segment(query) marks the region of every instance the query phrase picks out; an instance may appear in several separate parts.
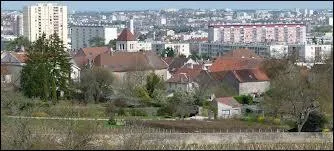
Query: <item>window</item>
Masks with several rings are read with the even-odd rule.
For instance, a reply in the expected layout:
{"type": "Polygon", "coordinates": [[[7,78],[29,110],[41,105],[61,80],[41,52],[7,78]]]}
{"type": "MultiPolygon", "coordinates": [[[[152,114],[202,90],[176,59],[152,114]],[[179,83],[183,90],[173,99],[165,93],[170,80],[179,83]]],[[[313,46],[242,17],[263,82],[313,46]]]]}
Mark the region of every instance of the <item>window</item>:
{"type": "Polygon", "coordinates": [[[222,114],[225,115],[230,115],[230,110],[222,110],[222,114]]]}

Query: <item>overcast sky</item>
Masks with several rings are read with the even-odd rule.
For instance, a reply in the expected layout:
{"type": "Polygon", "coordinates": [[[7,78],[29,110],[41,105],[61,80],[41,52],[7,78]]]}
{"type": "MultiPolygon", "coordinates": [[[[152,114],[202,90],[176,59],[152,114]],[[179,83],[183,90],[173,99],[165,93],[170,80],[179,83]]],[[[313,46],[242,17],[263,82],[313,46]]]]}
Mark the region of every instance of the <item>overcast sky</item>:
{"type": "MultiPolygon", "coordinates": [[[[190,8],[217,9],[226,8],[235,9],[279,9],[302,8],[317,9],[328,8],[333,9],[333,1],[155,1],[157,2],[151,1],[52,1],[66,5],[70,11],[103,11],[126,10],[140,10],[153,9],[176,8],[190,8]]],[[[38,3],[38,1],[1,1],[2,5],[2,9],[9,10],[22,10],[23,6],[38,3]]],[[[46,0],[42,2],[47,2],[46,0]]]]}

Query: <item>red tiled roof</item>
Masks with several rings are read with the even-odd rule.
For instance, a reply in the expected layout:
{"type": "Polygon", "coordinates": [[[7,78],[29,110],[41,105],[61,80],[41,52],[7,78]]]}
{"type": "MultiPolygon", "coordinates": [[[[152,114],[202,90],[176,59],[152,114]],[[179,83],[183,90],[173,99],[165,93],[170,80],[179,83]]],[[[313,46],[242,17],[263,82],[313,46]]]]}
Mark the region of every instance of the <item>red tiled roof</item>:
{"type": "Polygon", "coordinates": [[[219,98],[215,98],[215,100],[219,103],[220,103],[230,106],[234,108],[237,107],[241,107],[242,105],[236,101],[233,97],[223,97],[219,98]]]}
{"type": "Polygon", "coordinates": [[[171,78],[166,81],[168,83],[187,83],[191,82],[191,80],[187,75],[183,73],[178,73],[180,74],[174,74],[171,78]]]}
{"type": "Polygon", "coordinates": [[[247,69],[256,68],[260,66],[263,60],[264,59],[229,59],[225,59],[219,58],[221,59],[217,59],[209,68],[210,72],[216,72],[232,70],[247,69]]]}
{"type": "Polygon", "coordinates": [[[114,52],[112,55],[108,54],[101,54],[99,55],[95,58],[94,63],[97,66],[101,66],[110,68],[113,71],[117,72],[138,71],[149,70],[156,69],[154,70],[167,69],[168,65],[158,56],[155,53],[151,52],[114,52]]]}
{"type": "Polygon", "coordinates": [[[117,41],[135,41],[135,37],[128,28],[127,28],[123,29],[123,30],[119,36],[118,35],[117,41]]]}
{"type": "Polygon", "coordinates": [[[240,82],[247,82],[264,81],[268,81],[269,79],[268,77],[264,72],[257,68],[258,69],[250,69],[236,70],[230,71],[238,80],[240,82]]]}
{"type": "Polygon", "coordinates": [[[252,51],[248,49],[237,49],[229,52],[220,57],[217,58],[209,69],[210,69],[210,72],[216,72],[230,70],[234,70],[251,68],[255,68],[257,67],[262,63],[263,59],[263,58],[257,55],[252,51]]]}
{"type": "Polygon", "coordinates": [[[177,69],[177,70],[175,74],[179,74],[184,73],[191,79],[195,79],[199,74],[200,76],[200,74],[202,70],[203,69],[196,69],[192,68],[194,69],[188,68],[181,68],[177,69]]]}

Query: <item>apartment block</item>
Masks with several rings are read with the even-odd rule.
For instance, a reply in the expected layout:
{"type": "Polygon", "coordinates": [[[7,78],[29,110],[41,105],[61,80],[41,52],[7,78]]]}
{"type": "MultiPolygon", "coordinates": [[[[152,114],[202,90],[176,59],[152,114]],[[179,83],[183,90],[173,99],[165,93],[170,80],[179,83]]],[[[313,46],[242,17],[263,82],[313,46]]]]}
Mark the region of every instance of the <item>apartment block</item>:
{"type": "Polygon", "coordinates": [[[70,28],[72,49],[77,50],[81,48],[83,48],[90,47],[89,40],[90,40],[95,37],[99,37],[104,39],[104,43],[107,44],[108,44],[110,40],[118,39],[117,38],[117,28],[110,27],[104,26],[97,26],[93,25],[91,26],[71,26],[70,28]]]}
{"type": "Polygon", "coordinates": [[[304,24],[238,24],[232,25],[209,25],[209,31],[208,38],[209,42],[228,43],[270,43],[291,44],[306,44],[306,28],[304,24]]]}
{"type": "Polygon", "coordinates": [[[28,38],[32,42],[38,39],[42,34],[43,33],[45,33],[47,37],[55,33],[57,33],[60,38],[64,43],[65,47],[67,44],[67,37],[68,32],[67,23],[68,19],[67,14],[67,6],[63,6],[53,3],[38,3],[38,4],[30,6],[25,6],[23,10],[23,31],[24,36],[28,38]]]}

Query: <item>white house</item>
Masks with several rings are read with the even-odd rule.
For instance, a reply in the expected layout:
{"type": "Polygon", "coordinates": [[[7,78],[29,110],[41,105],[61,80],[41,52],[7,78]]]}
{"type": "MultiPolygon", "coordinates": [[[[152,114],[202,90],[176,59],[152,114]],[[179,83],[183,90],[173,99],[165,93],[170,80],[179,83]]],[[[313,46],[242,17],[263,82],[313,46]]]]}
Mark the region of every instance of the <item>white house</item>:
{"type": "Polygon", "coordinates": [[[214,100],[214,104],[215,102],[217,106],[217,118],[231,118],[240,116],[242,112],[241,111],[242,105],[236,101],[233,97],[223,97],[219,98],[215,98],[214,100]]]}

